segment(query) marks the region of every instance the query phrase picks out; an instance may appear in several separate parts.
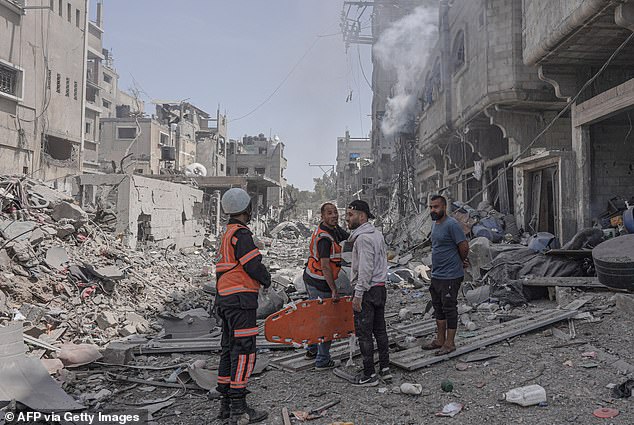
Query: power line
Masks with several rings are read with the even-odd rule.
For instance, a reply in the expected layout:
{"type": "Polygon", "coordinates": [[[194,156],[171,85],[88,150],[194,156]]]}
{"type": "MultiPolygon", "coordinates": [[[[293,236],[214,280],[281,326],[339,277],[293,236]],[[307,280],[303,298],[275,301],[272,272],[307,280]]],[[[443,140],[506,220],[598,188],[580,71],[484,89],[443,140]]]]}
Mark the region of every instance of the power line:
{"type": "Polygon", "coordinates": [[[267,98],[246,114],[237,118],[227,121],[230,122],[234,122],[246,118],[254,113],[271,100],[283,86],[290,77],[312,50],[320,39],[318,35],[310,46],[300,58],[286,75],[279,85],[275,89],[267,98]]]}
{"type": "MultiPolygon", "coordinates": [[[[626,46],[634,37],[634,32],[627,37],[627,38],[613,53],[602,66],[581,88],[576,94],[552,120],[548,124],[529,144],[519,155],[504,168],[504,172],[506,172],[516,164],[520,159],[554,124],[577,100],[581,95],[605,70],[614,59],[626,46]]],[[[483,193],[499,179],[500,175],[499,173],[497,176],[480,191],[467,201],[466,204],[470,203],[477,197],[483,193]]]]}

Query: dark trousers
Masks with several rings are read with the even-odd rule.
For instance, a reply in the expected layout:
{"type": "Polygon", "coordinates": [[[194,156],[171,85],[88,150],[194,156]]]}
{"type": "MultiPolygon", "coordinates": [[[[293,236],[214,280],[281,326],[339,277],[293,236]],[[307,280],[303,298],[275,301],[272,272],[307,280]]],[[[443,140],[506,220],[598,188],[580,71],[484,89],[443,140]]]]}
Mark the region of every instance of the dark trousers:
{"type": "Polygon", "coordinates": [[[432,278],[430,287],[431,299],[434,310],[434,317],[438,320],[447,320],[447,329],[457,329],[458,322],[457,299],[458,294],[463,277],[448,280],[432,278]]]}
{"type": "Polygon", "coordinates": [[[363,295],[362,302],[362,312],[354,312],[355,333],[358,339],[360,349],[363,359],[364,374],[367,378],[375,372],[374,361],[374,348],[373,335],[378,348],[380,368],[384,368],[389,367],[389,346],[385,318],[385,308],[387,292],[385,286],[373,286],[363,295]]]}
{"type": "Polygon", "coordinates": [[[247,310],[236,308],[218,307],[218,315],[222,321],[221,353],[218,371],[217,391],[228,396],[238,398],[246,396],[247,392],[246,387],[255,365],[256,359],[256,336],[258,332],[256,321],[256,309],[247,310]]]}

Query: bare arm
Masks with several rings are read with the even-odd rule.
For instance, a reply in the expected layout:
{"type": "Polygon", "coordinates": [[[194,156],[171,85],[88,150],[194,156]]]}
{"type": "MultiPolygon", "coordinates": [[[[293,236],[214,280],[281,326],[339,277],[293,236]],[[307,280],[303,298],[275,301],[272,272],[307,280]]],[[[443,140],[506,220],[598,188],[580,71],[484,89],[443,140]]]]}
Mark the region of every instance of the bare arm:
{"type": "Polygon", "coordinates": [[[468,267],[469,265],[468,257],[469,251],[469,245],[468,241],[463,241],[458,244],[458,248],[459,254],[463,262],[463,267],[468,267]]]}
{"type": "Polygon", "coordinates": [[[321,269],[328,285],[332,293],[332,299],[338,299],[338,293],[331,267],[330,266],[330,258],[321,258],[320,261],[321,269]]]}

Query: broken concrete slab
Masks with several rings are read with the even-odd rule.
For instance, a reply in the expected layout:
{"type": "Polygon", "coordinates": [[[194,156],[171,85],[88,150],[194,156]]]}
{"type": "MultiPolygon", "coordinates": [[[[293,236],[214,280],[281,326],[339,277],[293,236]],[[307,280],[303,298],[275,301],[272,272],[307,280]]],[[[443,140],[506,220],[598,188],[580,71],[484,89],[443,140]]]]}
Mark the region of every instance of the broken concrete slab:
{"type": "Polygon", "coordinates": [[[52,247],[47,250],[45,258],[46,263],[51,269],[56,270],[63,270],[65,265],[69,260],[68,254],[65,248],[61,247],[52,247]]]}
{"type": "Polygon", "coordinates": [[[126,324],[134,326],[139,333],[146,333],[150,328],[149,322],[143,317],[133,312],[126,312],[126,324]]]}
{"type": "Polygon", "coordinates": [[[62,201],[56,205],[53,209],[51,216],[55,221],[59,221],[64,219],[68,219],[77,222],[87,222],[88,217],[85,211],[78,206],[74,204],[64,201],[62,201]]]}
{"type": "Polygon", "coordinates": [[[0,346],[0,402],[18,401],[33,410],[45,412],[58,411],[58,412],[79,410],[85,408],[60,388],[59,384],[50,377],[49,373],[38,358],[28,358],[24,355],[25,349],[22,334],[23,328],[21,323],[11,323],[5,327],[0,327],[0,338],[3,342],[0,346]]]}
{"type": "Polygon", "coordinates": [[[115,281],[124,279],[126,275],[124,270],[116,266],[111,265],[92,269],[91,268],[91,272],[96,276],[102,279],[109,280],[113,280],[115,281]]]}
{"type": "Polygon", "coordinates": [[[7,240],[24,241],[30,239],[31,235],[35,229],[39,227],[38,223],[31,221],[17,221],[9,219],[5,220],[0,220],[0,234],[7,240]]]}
{"type": "Polygon", "coordinates": [[[114,313],[107,311],[99,314],[96,319],[97,324],[100,329],[104,330],[108,328],[112,327],[118,324],[118,320],[114,313]]]}

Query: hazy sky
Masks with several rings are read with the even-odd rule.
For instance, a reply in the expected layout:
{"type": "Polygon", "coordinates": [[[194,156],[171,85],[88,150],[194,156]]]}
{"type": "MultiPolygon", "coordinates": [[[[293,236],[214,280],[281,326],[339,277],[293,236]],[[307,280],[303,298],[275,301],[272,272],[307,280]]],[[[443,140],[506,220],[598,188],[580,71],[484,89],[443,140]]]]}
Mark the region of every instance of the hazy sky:
{"type": "MultiPolygon", "coordinates": [[[[359,62],[359,52],[367,79],[371,78],[370,46],[352,46],[346,54],[339,27],[343,0],[170,0],[104,0],[104,47],[111,49],[120,78],[120,88],[129,89],[134,78],[145,94],[144,99],[180,100],[188,98],[191,103],[214,115],[218,104],[229,116],[229,138],[239,138],[246,134],[277,134],[286,145],[286,156],[289,162],[286,175],[290,183],[304,189],[313,189],[313,178],[323,174],[318,168],[308,167],[308,163],[336,164],[336,138],[349,129],[353,137],[367,136],[370,129],[371,92],[361,73],[359,62]],[[270,96],[304,54],[305,58],[270,101],[248,117],[231,122],[248,113],[270,96]],[[345,101],[352,90],[352,101],[345,101]]],[[[153,105],[146,105],[146,112],[153,112],[153,105]]],[[[93,18],[95,0],[91,0],[93,18]]]]}

